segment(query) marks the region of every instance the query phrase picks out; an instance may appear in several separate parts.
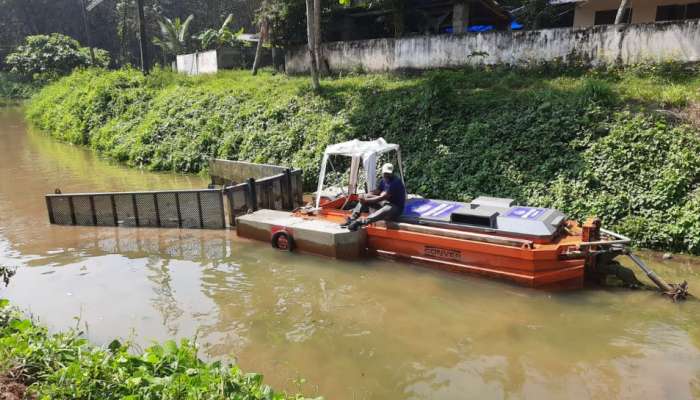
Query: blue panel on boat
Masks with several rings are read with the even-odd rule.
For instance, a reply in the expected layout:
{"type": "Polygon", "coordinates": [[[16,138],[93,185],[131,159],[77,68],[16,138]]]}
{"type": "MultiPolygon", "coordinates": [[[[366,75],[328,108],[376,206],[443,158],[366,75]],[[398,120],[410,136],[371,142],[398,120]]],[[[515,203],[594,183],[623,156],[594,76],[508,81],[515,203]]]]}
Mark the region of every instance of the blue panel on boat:
{"type": "Polygon", "coordinates": [[[463,204],[445,201],[426,199],[411,199],[406,203],[402,217],[415,218],[437,218],[439,219],[449,217],[449,215],[459,208],[463,207],[463,204]]]}
{"type": "Polygon", "coordinates": [[[542,208],[526,207],[521,207],[513,207],[503,216],[510,218],[518,218],[523,219],[536,220],[548,210],[542,208]]]}

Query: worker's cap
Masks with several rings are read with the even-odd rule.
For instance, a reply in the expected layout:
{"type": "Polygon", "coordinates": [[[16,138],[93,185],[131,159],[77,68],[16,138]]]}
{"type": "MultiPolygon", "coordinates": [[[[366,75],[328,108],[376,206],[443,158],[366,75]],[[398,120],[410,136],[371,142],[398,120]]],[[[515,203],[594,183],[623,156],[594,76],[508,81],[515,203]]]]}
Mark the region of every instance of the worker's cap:
{"type": "Polygon", "coordinates": [[[382,174],[388,173],[389,174],[393,174],[394,170],[394,166],[390,163],[384,163],[381,169],[382,174]]]}

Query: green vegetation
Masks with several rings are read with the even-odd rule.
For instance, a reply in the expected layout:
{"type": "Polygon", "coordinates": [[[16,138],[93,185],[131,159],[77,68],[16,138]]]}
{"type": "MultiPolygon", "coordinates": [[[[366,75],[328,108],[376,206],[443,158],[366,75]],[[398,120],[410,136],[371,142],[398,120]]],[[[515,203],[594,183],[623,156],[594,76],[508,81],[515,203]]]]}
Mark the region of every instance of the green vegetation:
{"type": "MultiPolygon", "coordinates": [[[[93,66],[89,50],[83,47],[75,40],[67,36],[55,33],[50,35],[37,35],[25,37],[25,42],[6,57],[5,61],[10,70],[9,72],[0,71],[0,106],[28,98],[41,87],[47,83],[69,73],[76,68],[93,66]]],[[[110,62],[109,54],[105,51],[100,49],[94,49],[96,67],[107,67],[110,62]]]]}
{"type": "Polygon", "coordinates": [[[27,398],[52,399],[217,399],[263,400],[303,399],[303,397],[277,393],[262,383],[262,376],[258,374],[244,373],[236,365],[225,365],[219,362],[206,363],[197,358],[197,345],[185,339],[178,344],[173,341],[166,342],[162,345],[154,344],[137,356],[129,352],[129,345],[115,340],[105,347],[92,346],[75,330],[53,334],[8,307],[7,300],[0,300],[0,397],[5,398],[21,398],[22,394],[28,394],[27,398]],[[5,397],[8,392],[17,396],[5,397]]]}
{"type": "Polygon", "coordinates": [[[10,73],[0,72],[0,106],[29,98],[38,88],[40,84],[32,81],[28,81],[20,79],[15,75],[10,73]]]}
{"type": "Polygon", "coordinates": [[[312,189],[324,146],[353,138],[382,138],[402,144],[409,191],[432,197],[465,200],[481,194],[512,197],[523,203],[556,207],[579,219],[594,214],[602,217],[606,226],[633,236],[641,246],[700,254],[700,192],[700,138],[690,122],[683,118],[697,101],[700,76],[675,64],[605,71],[572,72],[505,69],[432,71],[413,76],[352,76],[325,80],[322,94],[314,96],[306,79],[264,74],[255,78],[244,72],[225,72],[218,75],[192,78],[159,71],[147,77],[130,68],[117,71],[81,70],[43,89],[32,101],[27,111],[30,121],[61,140],[89,146],[120,161],[157,170],[196,172],[204,168],[210,156],[252,161],[294,165],[304,169],[307,187],[312,189]]]}
{"type": "Polygon", "coordinates": [[[107,67],[111,61],[109,55],[106,51],[99,49],[93,49],[95,56],[95,65],[92,65],[89,49],[80,46],[79,42],[66,35],[55,33],[49,35],[36,35],[26,37],[24,42],[13,52],[8,55],[5,62],[11,68],[11,72],[23,77],[38,80],[46,80],[69,73],[75,68],[88,66],[107,67]]]}

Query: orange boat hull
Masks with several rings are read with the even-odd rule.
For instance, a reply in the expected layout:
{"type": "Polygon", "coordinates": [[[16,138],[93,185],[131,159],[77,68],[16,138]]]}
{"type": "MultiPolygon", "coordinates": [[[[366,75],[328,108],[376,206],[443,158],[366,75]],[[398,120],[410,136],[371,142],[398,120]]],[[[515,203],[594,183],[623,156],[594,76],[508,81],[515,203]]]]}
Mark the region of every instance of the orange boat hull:
{"type": "MultiPolygon", "coordinates": [[[[575,289],[583,287],[587,260],[586,256],[568,257],[567,253],[583,241],[593,227],[581,227],[573,221],[568,223],[568,231],[553,243],[539,243],[521,240],[530,245],[507,245],[462,239],[392,228],[381,223],[367,226],[367,249],[370,254],[404,259],[434,268],[453,272],[479,275],[514,282],[518,284],[534,288],[563,289],[575,289]]],[[[347,212],[333,209],[332,206],[321,211],[320,217],[337,222],[345,220],[347,212]]],[[[491,236],[507,241],[514,238],[491,236]]]]}
{"type": "Polygon", "coordinates": [[[368,250],[377,254],[405,258],[447,271],[482,275],[512,281],[522,285],[533,287],[548,287],[579,288],[583,286],[585,265],[585,259],[561,259],[560,252],[565,245],[538,245],[534,248],[521,248],[432,235],[421,233],[390,229],[385,227],[369,226],[367,230],[368,250]]]}

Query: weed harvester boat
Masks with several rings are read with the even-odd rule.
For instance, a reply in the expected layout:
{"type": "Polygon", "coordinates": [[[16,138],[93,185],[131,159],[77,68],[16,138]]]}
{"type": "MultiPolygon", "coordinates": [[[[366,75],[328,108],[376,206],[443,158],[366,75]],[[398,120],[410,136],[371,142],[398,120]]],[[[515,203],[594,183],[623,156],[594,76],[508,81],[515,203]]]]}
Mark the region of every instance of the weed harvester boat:
{"type": "Polygon", "coordinates": [[[318,254],[347,259],[376,255],[400,258],[451,271],[482,275],[514,282],[531,287],[576,289],[582,287],[586,279],[602,280],[612,274],[628,285],[641,285],[632,272],[613,260],[618,255],[628,255],[661,290],[677,301],[687,296],[687,284],[671,285],[662,280],[638,258],[630,253],[630,239],[622,235],[603,229],[599,219],[591,218],[581,225],[556,209],[515,205],[513,199],[478,197],[469,203],[429,199],[408,195],[403,213],[397,220],[373,223],[355,233],[338,226],[347,218],[363,192],[369,192],[377,188],[377,164],[392,159],[398,166],[398,175],[404,180],[399,144],[391,144],[380,138],[372,141],[351,141],[328,146],[324,154],[314,203],[291,212],[262,210],[238,217],[236,224],[239,236],[268,241],[276,248],[318,254]],[[335,165],[343,167],[346,173],[340,174],[335,165]]]}

